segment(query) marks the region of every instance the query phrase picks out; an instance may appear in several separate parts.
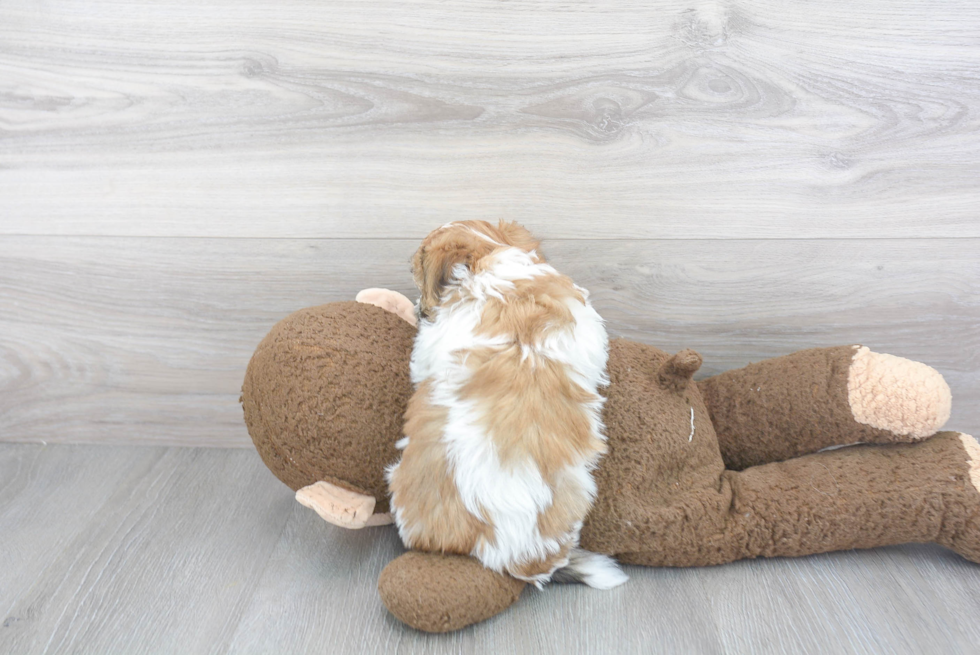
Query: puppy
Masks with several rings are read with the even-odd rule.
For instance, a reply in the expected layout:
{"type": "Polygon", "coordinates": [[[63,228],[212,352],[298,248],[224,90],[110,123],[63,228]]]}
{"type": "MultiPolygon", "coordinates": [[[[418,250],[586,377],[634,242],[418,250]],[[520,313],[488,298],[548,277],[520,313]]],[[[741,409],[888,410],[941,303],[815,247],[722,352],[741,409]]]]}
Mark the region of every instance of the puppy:
{"type": "Polygon", "coordinates": [[[471,555],[491,569],[541,586],[551,579],[578,580],[597,588],[610,588],[626,581],[626,577],[611,558],[577,549],[581,526],[595,498],[596,488],[591,473],[606,448],[601,415],[604,400],[596,390],[608,382],[605,371],[609,342],[601,319],[588,302],[588,293],[545,262],[536,239],[517,223],[468,221],[447,224],[428,235],[413,258],[413,275],[422,295],[417,306],[419,328],[411,359],[411,379],[416,388],[407,408],[404,438],[397,443],[403,458],[387,471],[392,506],[401,539],[408,548],[471,555]]]}

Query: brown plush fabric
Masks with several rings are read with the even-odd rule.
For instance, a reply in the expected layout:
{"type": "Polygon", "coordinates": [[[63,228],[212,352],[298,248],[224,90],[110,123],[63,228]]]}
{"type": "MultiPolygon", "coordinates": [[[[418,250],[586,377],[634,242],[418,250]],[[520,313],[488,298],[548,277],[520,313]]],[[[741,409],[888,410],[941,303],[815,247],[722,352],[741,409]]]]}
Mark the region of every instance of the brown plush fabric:
{"type": "Polygon", "coordinates": [[[854,345],[829,348],[811,349],[757,363],[703,380],[698,383],[716,429],[722,456],[728,468],[738,470],[765,463],[785,460],[829,447],[859,443],[891,443],[913,440],[857,423],[852,415],[848,400],[848,373],[855,350],[854,345]]]}
{"type": "Polygon", "coordinates": [[[376,307],[354,302],[341,302],[301,310],[280,321],[260,343],[248,367],[242,393],[245,420],[260,456],[273,473],[294,490],[321,480],[361,493],[372,495],[377,499],[375,513],[388,513],[390,505],[382,467],[398,458],[394,444],[402,435],[402,419],[411,391],[408,365],[416,329],[393,314],[376,307]]]}
{"type": "MultiPolygon", "coordinates": [[[[609,449],[595,474],[599,495],[580,536],[583,548],[616,556],[623,562],[651,565],[688,566],[715,564],[756,556],[788,556],[916,541],[940,543],[977,562],[980,558],[980,444],[957,433],[941,433],[918,443],[870,445],[799,456],[829,446],[864,441],[900,442],[906,438],[854,423],[847,399],[847,371],[853,347],[810,350],[727,373],[696,384],[685,382],[701,360],[689,350],[672,357],[653,347],[620,339],[611,341],[604,417],[609,449]]],[[[378,498],[378,512],[388,511],[383,468],[397,459],[396,442],[411,389],[407,368],[415,330],[399,318],[373,306],[339,303],[300,311],[280,323],[261,344],[250,365],[243,390],[246,421],[260,453],[273,472],[294,489],[322,479],[378,498]]],[[[515,602],[524,583],[487,571],[475,559],[409,552],[386,567],[379,584],[382,600],[398,619],[427,632],[453,630],[489,617],[515,602]]]]}
{"type": "Polygon", "coordinates": [[[741,472],[725,471],[718,490],[701,490],[684,497],[688,518],[672,515],[663,508],[651,508],[664,524],[651,534],[643,550],[616,553],[621,562],[658,566],[699,566],[761,556],[797,556],[843,549],[864,548],[911,542],[936,542],[951,548],[973,561],[980,561],[980,495],[969,479],[969,460],[958,433],[943,432],[919,444],[871,445],[826,452],[754,467],[741,472]]]}
{"type": "Polygon", "coordinates": [[[406,624],[427,632],[448,632],[494,616],[517,601],[526,583],[506,575],[496,573],[485,568],[475,559],[462,556],[408,552],[391,562],[383,571],[379,580],[379,590],[382,600],[393,615],[406,624]]]}
{"type": "Polygon", "coordinates": [[[942,432],[919,444],[870,445],[816,454],[726,474],[736,496],[732,508],[733,521],[729,530],[739,547],[734,557],[793,556],[844,549],[865,548],[910,542],[935,542],[951,547],[972,561],[980,561],[980,495],[969,479],[969,460],[958,432],[942,432]]]}
{"type": "Polygon", "coordinates": [[[598,488],[597,500],[583,528],[581,542],[585,549],[609,554],[659,548],[658,539],[668,538],[674,541],[672,548],[684,548],[686,560],[694,559],[703,546],[683,524],[703,521],[704,507],[715,507],[715,516],[724,505],[724,498],[718,495],[719,480],[724,468],[713,427],[696,385],[692,384],[678,392],[660,385],[660,369],[670,356],[654,347],[621,339],[611,341],[608,371],[611,383],[606,391],[607,400],[603,413],[609,449],[594,475],[598,488]],[[692,408],[694,412],[694,435],[690,436],[692,408]],[[683,534],[690,534],[693,539],[685,540],[683,534]]]}

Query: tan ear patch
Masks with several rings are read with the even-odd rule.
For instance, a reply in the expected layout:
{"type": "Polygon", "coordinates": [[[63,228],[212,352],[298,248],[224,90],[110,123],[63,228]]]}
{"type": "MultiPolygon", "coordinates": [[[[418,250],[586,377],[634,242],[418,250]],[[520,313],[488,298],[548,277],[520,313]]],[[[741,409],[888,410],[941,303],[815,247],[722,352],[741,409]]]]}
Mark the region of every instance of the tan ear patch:
{"type": "Polygon", "coordinates": [[[857,347],[848,372],[848,399],[854,419],[859,423],[917,439],[930,436],[940,429],[949,418],[951,407],[951,391],[939,372],[924,364],[886,354],[875,353],[864,347],[857,347]]]}
{"type": "Polygon", "coordinates": [[[356,295],[355,300],[361,303],[373,305],[397,315],[413,326],[417,324],[414,305],[409,299],[402,294],[391,290],[378,288],[369,288],[361,291],[356,295]]]}
{"type": "Polygon", "coordinates": [[[385,525],[384,515],[379,515],[379,519],[373,519],[373,512],[376,502],[373,497],[347,490],[324,481],[319,481],[296,491],[296,500],[304,506],[314,510],[322,518],[331,524],[350,529],[357,529],[372,525],[385,525]]]}

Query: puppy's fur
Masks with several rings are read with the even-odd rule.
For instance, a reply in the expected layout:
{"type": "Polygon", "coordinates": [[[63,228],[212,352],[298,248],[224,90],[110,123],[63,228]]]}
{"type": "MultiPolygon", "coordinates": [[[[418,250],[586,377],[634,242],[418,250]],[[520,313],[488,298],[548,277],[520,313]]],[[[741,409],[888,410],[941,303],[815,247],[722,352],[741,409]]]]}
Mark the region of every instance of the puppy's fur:
{"type": "Polygon", "coordinates": [[[588,302],[588,293],[546,263],[532,234],[515,223],[467,221],[448,224],[428,235],[413,259],[413,273],[422,294],[417,309],[421,321],[411,361],[411,374],[416,390],[407,408],[402,460],[387,471],[394,514],[401,538],[408,548],[473,555],[490,568],[542,586],[561,568],[557,578],[580,580],[594,587],[610,588],[627,580],[612,559],[577,549],[579,532],[597,492],[591,473],[606,448],[601,419],[602,398],[596,388],[608,383],[605,372],[608,341],[601,319],[588,302]]]}

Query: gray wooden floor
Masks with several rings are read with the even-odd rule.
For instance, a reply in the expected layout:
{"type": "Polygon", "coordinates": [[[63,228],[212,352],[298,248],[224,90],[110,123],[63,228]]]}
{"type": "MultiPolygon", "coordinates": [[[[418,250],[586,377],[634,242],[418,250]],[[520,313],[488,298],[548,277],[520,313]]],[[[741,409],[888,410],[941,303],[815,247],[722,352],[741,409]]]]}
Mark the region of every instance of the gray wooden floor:
{"type": "Polygon", "coordinates": [[[580,653],[680,652],[687,653],[974,653],[980,641],[980,568],[939,547],[918,545],[830,554],[799,559],[758,560],[711,568],[681,569],[628,568],[630,582],[605,593],[580,586],[552,586],[541,592],[529,590],[515,607],[490,621],[450,635],[428,635],[408,629],[388,615],[375,592],[378,573],[402,549],[391,527],[349,532],[326,524],[293,501],[292,494],[265,469],[255,451],[234,449],[0,444],[0,653],[452,653],[475,652],[580,653]]]}

